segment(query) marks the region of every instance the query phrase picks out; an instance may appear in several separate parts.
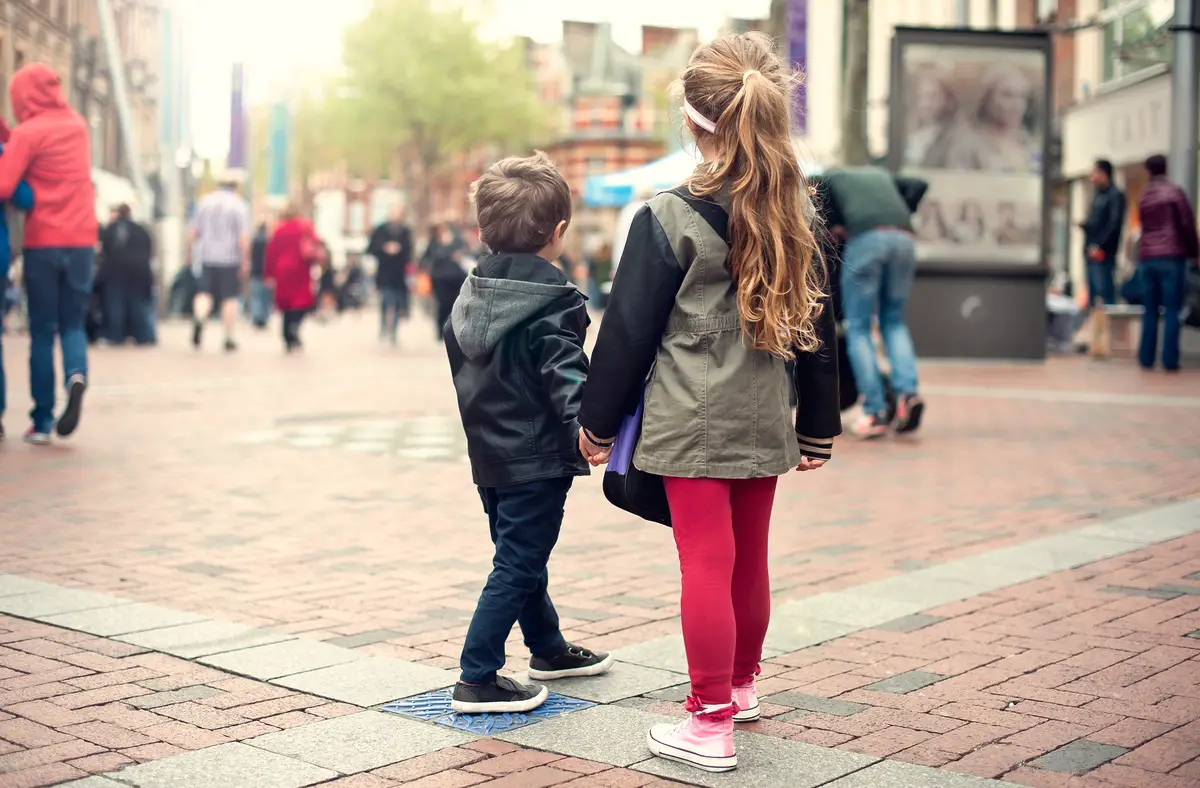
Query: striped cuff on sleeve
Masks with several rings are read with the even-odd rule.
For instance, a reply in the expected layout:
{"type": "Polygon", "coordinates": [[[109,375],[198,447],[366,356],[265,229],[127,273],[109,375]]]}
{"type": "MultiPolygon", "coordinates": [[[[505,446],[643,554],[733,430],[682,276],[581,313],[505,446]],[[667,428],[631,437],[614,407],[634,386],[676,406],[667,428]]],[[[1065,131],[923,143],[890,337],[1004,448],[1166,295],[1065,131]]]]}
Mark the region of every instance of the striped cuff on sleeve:
{"type": "Polygon", "coordinates": [[[813,438],[797,433],[797,438],[799,442],[799,446],[802,454],[817,459],[827,460],[831,458],[833,446],[833,438],[813,438]]]}

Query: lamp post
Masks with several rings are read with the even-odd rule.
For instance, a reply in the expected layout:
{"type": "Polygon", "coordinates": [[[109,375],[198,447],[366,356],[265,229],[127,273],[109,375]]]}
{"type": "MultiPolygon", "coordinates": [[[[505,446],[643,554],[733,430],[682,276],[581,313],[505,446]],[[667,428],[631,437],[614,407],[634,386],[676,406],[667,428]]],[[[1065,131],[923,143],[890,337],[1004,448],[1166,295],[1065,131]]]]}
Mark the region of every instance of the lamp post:
{"type": "Polygon", "coordinates": [[[1193,205],[1197,203],[1197,189],[1198,171],[1197,148],[1200,143],[1200,123],[1197,118],[1200,113],[1200,64],[1197,47],[1200,37],[1200,0],[1176,0],[1174,22],[1171,27],[1173,36],[1172,75],[1172,102],[1170,168],[1171,176],[1186,192],[1193,205]]]}

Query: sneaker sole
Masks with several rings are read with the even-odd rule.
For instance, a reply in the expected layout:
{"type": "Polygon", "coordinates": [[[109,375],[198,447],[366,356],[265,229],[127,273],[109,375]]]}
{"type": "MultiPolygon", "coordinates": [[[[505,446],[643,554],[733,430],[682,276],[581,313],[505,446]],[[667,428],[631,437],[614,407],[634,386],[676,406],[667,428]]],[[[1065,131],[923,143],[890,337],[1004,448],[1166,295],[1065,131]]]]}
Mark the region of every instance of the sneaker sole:
{"type": "Polygon", "coordinates": [[[653,755],[669,760],[691,766],[706,771],[716,773],[727,772],[735,770],[737,766],[737,756],[720,757],[704,756],[666,744],[655,739],[652,732],[647,732],[647,746],[653,755]]]}
{"type": "Polygon", "coordinates": [[[83,396],[86,389],[86,383],[76,381],[71,384],[68,393],[68,400],[63,413],[55,425],[55,431],[59,437],[68,437],[77,429],[81,416],[83,396]]]}
{"type": "Polygon", "coordinates": [[[900,434],[915,432],[920,426],[923,414],[924,406],[924,402],[919,401],[913,405],[911,411],[904,423],[897,425],[896,432],[900,434]]]}
{"type": "Polygon", "coordinates": [[[22,439],[27,444],[35,446],[49,446],[51,443],[50,437],[47,435],[35,438],[27,436],[22,439]]]}
{"type": "Polygon", "coordinates": [[[515,713],[532,711],[545,703],[549,694],[548,688],[542,687],[539,693],[533,698],[527,700],[498,702],[465,702],[452,699],[451,706],[452,710],[459,713],[468,714],[497,713],[515,713]]]}
{"type": "Polygon", "coordinates": [[[760,705],[755,705],[754,707],[744,710],[739,711],[734,715],[733,719],[735,723],[746,723],[758,721],[761,716],[760,705]]]}
{"type": "Polygon", "coordinates": [[[611,668],[615,661],[614,657],[610,653],[604,660],[589,666],[558,671],[542,671],[531,668],[527,671],[530,679],[538,681],[550,681],[569,678],[598,676],[607,673],[611,668]]]}

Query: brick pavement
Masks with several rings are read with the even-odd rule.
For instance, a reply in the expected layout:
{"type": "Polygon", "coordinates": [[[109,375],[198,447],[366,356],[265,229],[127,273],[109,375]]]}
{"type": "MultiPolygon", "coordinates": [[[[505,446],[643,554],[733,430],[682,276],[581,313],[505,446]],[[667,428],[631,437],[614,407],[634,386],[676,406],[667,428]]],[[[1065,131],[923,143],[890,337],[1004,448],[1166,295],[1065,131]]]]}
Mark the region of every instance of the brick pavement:
{"type": "MultiPolygon", "coordinates": [[[[759,687],[765,720],[746,729],[823,746],[1042,788],[1184,788],[1200,785],[1200,533],[946,606],[767,661],[759,687]]],[[[620,702],[644,710],[670,713],[677,689],[620,702]]]]}
{"type": "MultiPolygon", "coordinates": [[[[143,763],[359,712],[359,706],[333,702],[223,672],[127,644],[22,619],[0,615],[0,787],[5,788],[36,788],[119,770],[134,763],[143,763]]],[[[562,784],[580,788],[635,788],[678,784],[605,764],[529,750],[499,741],[482,740],[459,747],[443,749],[368,773],[325,783],[344,788],[386,788],[403,784],[423,788],[459,788],[485,784],[498,788],[530,788],[562,784]]]]}
{"type": "MultiPolygon", "coordinates": [[[[373,344],[374,322],[365,317],[328,327],[310,326],[306,356],[282,357],[271,335],[247,336],[242,354],[193,353],[180,326],[165,327],[163,348],[96,350],[87,419],[76,441],[41,453],[12,443],[0,451],[0,498],[6,504],[6,532],[0,543],[0,569],[351,645],[377,653],[449,666],[490,562],[478,505],[464,462],[379,455],[378,431],[426,423],[453,424],[453,396],[441,353],[414,323],[400,353],[373,344]],[[364,439],[329,447],[308,440],[243,443],[245,437],[279,429],[312,434],[348,429],[364,439]]],[[[1196,468],[1200,458],[1199,373],[1146,376],[1127,364],[1078,359],[1040,366],[927,367],[923,378],[930,387],[977,387],[992,396],[934,396],[928,428],[919,439],[863,446],[842,440],[835,462],[818,475],[786,477],[781,487],[773,541],[774,587],[779,600],[795,599],[1067,529],[1199,492],[1196,468]],[[1168,397],[1181,405],[1132,404],[1119,398],[1135,395],[1168,397]],[[1055,400],[1063,392],[1110,398],[1097,404],[1055,400]]],[[[603,503],[596,477],[579,483],[569,502],[566,528],[552,566],[555,592],[570,636],[610,649],[676,631],[678,575],[668,531],[634,522],[603,503]]],[[[11,433],[18,430],[25,399],[22,338],[8,338],[11,433]]]]}
{"type": "MultiPolygon", "coordinates": [[[[284,358],[271,337],[250,336],[238,357],[192,353],[179,326],[167,327],[159,350],[97,350],[85,424],[75,442],[40,452],[14,443],[0,448],[0,501],[5,502],[0,570],[259,626],[269,626],[366,652],[444,667],[452,666],[489,559],[477,503],[462,459],[426,457],[379,438],[452,419],[453,397],[439,350],[410,333],[400,353],[374,346],[371,319],[309,330],[307,356],[284,358]],[[300,438],[334,433],[355,435],[338,443],[300,438]]],[[[1071,359],[1040,366],[929,366],[922,373],[933,404],[921,439],[864,445],[841,441],[835,462],[819,474],[784,478],[772,537],[774,586],[779,601],[802,598],[1074,528],[1200,492],[1199,374],[1143,375],[1128,364],[1071,359]]],[[[1050,740],[1040,727],[1010,730],[995,717],[963,720],[904,705],[922,694],[994,677],[998,668],[925,640],[958,625],[977,650],[1016,650],[999,658],[1035,660],[1046,643],[1019,648],[1014,633],[981,632],[1002,616],[1035,615],[1003,592],[986,595],[998,610],[931,611],[950,620],[911,633],[870,630],[819,648],[872,654],[869,664],[808,649],[768,666],[775,675],[797,672],[791,691],[867,706],[850,715],[783,705],[761,732],[782,731],[804,741],[920,762],[909,751],[936,753],[950,769],[1019,758],[1050,740]],[[888,675],[936,668],[951,677],[908,695],[861,689],[888,675]],[[901,713],[925,715],[911,727],[901,713]]],[[[616,648],[677,632],[678,575],[668,531],[633,521],[607,507],[594,477],[577,485],[551,574],[568,636],[601,648],[616,648]]],[[[1081,726],[1078,716],[1052,717],[1048,707],[1073,709],[1062,694],[1078,694],[1127,725],[1162,722],[1108,710],[1122,699],[1061,688],[1087,674],[1044,687],[1017,675],[962,690],[954,702],[1006,714],[1019,713],[982,702],[1014,691],[1020,714],[1081,726]]],[[[8,337],[10,432],[18,432],[26,403],[22,340],[8,337]]],[[[1141,761],[1118,763],[1132,751],[1103,764],[1109,785],[1131,785],[1141,761]]],[[[1035,785],[1099,785],[1034,767],[1019,767],[1035,785]]],[[[1181,605],[1195,596],[1161,599],[1090,590],[1125,605],[1181,605]]],[[[281,722],[300,722],[304,709],[279,711],[281,722]]],[[[1159,699],[1189,709],[1193,694],[1159,699]]],[[[1168,637],[1151,626],[1146,638],[1168,637]]]]}

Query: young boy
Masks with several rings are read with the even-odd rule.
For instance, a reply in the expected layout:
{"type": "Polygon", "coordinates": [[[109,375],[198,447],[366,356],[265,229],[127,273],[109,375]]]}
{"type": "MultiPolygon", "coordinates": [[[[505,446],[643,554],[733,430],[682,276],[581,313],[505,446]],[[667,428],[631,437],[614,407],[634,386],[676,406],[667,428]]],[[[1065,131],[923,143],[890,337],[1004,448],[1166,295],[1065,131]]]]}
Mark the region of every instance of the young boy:
{"type": "Polygon", "coordinates": [[[505,665],[505,641],[516,622],[532,655],[528,675],[536,680],[598,675],[610,669],[613,658],[565,642],[548,591],[547,563],[559,535],[566,497],[575,476],[587,475],[589,466],[578,450],[578,414],[587,368],[584,341],[589,320],[583,296],[552,262],[561,256],[572,209],[570,188],[544,153],[525,158],[509,157],[492,166],[471,188],[482,241],[489,248],[464,284],[443,331],[475,482],[479,487],[495,548],[493,566],[471,622],[461,657],[461,676],[452,696],[452,709],[465,713],[530,711],[543,703],[549,694],[545,687],[528,687],[496,673],[505,665]]]}
{"type": "MultiPolygon", "coordinates": [[[[4,201],[0,201],[0,420],[3,416],[6,408],[6,382],[3,364],[3,348],[2,341],[4,330],[4,322],[10,307],[9,296],[9,278],[11,263],[11,246],[7,214],[4,201]]],[[[20,181],[10,201],[15,207],[23,211],[28,211],[33,207],[34,197],[32,190],[25,181],[20,181]]],[[[4,440],[4,428],[0,421],[0,441],[4,440]]],[[[5,133],[0,131],[0,139],[4,139],[5,133]]],[[[0,155],[4,145],[0,144],[0,155]]]]}

